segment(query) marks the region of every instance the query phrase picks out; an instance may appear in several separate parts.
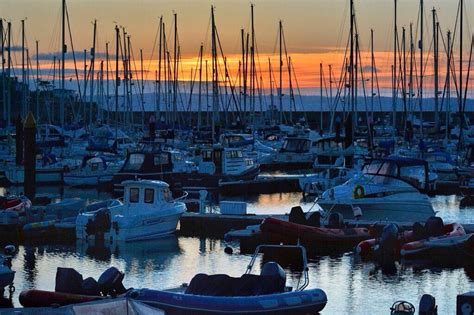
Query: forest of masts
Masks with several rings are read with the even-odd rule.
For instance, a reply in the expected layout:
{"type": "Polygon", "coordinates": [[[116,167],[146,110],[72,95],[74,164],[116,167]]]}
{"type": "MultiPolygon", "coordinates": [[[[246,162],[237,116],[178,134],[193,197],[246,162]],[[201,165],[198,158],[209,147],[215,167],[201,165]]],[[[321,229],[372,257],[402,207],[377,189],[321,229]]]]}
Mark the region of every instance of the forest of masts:
{"type": "Polygon", "coordinates": [[[355,126],[362,119],[368,122],[374,118],[374,112],[382,112],[382,94],[391,91],[391,116],[393,127],[416,116],[423,122],[425,92],[432,98],[435,125],[450,124],[452,102],[456,103],[461,125],[465,123],[464,115],[470,79],[473,39],[467,45],[463,45],[465,18],[464,1],[460,0],[452,30],[443,31],[435,8],[430,13],[421,0],[416,22],[400,29],[397,24],[397,0],[394,0],[393,61],[391,65],[391,87],[385,87],[379,80],[374,50],[374,29],[370,31],[370,47],[362,53],[354,2],[350,0],[350,29],[341,68],[320,64],[319,75],[319,86],[314,94],[320,94],[319,103],[303,106],[300,87],[291,56],[287,49],[282,20],[278,21],[277,47],[272,58],[261,58],[257,46],[254,18],[254,4],[250,6],[251,13],[250,30],[240,29],[241,50],[236,73],[231,73],[216,24],[214,7],[211,7],[210,40],[206,38],[197,50],[196,66],[191,69],[190,80],[183,80],[182,59],[178,28],[178,15],[173,13],[171,39],[166,36],[167,27],[163,17],[159,18],[158,28],[151,55],[157,62],[156,70],[145,69],[142,49],[134,51],[131,36],[125,27],[115,25],[115,41],[105,43],[105,52],[97,53],[97,20],[92,25],[92,48],[83,51],[83,57],[75,49],[66,0],[62,0],[60,52],[52,55],[52,70],[41,66],[39,41],[35,41],[34,54],[26,41],[26,19],[21,20],[21,46],[13,42],[12,21],[0,19],[1,52],[2,62],[0,115],[4,122],[12,122],[19,114],[22,118],[31,110],[40,123],[53,123],[61,126],[81,121],[90,126],[97,120],[124,127],[131,126],[143,128],[151,114],[172,128],[184,125],[209,128],[225,127],[234,122],[255,126],[267,118],[272,124],[286,123],[291,124],[306,117],[307,112],[321,112],[315,123],[332,131],[335,116],[341,114],[352,119],[355,126]],[[428,65],[432,65],[434,82],[430,82],[428,93],[425,80],[428,65]],[[153,106],[145,108],[147,90],[152,92],[153,106]],[[370,57],[370,68],[364,61],[363,54],[370,57]],[[329,122],[323,122],[323,111],[328,113],[329,122]],[[66,65],[66,59],[70,61],[74,66],[66,65]],[[17,61],[17,54],[21,54],[21,60],[17,61]],[[153,74],[153,79],[147,78],[148,74],[153,74]],[[432,30],[425,30],[430,23],[432,30]]]}

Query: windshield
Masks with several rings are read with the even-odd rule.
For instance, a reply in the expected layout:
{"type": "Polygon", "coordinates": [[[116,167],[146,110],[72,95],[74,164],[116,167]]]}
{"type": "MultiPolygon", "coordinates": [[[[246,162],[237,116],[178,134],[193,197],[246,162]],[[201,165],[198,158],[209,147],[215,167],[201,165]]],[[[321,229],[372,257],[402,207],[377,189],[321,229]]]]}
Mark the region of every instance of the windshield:
{"type": "Polygon", "coordinates": [[[283,149],[294,152],[305,152],[309,150],[310,145],[310,141],[305,139],[286,139],[283,145],[283,149]]]}
{"type": "Polygon", "coordinates": [[[145,155],[140,153],[133,153],[132,155],[131,153],[124,168],[124,170],[139,170],[141,167],[145,159],[145,155]]]}

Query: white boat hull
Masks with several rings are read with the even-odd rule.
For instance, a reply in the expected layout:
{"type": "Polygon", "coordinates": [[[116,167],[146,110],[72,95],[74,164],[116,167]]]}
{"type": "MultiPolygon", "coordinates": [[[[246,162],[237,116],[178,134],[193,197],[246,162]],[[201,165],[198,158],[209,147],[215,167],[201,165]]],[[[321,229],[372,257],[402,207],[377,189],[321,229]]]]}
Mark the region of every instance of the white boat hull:
{"type": "Polygon", "coordinates": [[[413,199],[409,200],[404,200],[402,196],[398,196],[398,198],[378,198],[346,199],[337,199],[333,200],[329,199],[319,200],[318,203],[325,211],[338,212],[342,214],[345,219],[354,219],[353,212],[353,207],[360,207],[363,213],[362,220],[376,221],[405,222],[424,222],[430,217],[436,215],[428,198],[422,197],[418,200],[413,199]]]}

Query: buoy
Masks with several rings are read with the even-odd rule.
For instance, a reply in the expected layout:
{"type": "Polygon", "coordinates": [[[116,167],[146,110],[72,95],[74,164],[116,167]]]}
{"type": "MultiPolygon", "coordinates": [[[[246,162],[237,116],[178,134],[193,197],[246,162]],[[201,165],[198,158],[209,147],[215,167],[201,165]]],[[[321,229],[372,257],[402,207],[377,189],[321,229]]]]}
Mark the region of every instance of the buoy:
{"type": "Polygon", "coordinates": [[[224,251],[225,253],[230,255],[233,254],[233,250],[230,246],[226,246],[228,247],[225,247],[224,251]]]}

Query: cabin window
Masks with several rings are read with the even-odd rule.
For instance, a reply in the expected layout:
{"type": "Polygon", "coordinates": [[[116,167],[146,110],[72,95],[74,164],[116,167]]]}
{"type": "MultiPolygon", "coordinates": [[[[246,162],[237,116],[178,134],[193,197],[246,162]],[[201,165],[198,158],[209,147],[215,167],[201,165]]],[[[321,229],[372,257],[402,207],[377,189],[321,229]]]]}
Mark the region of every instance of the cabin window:
{"type": "Polygon", "coordinates": [[[143,154],[136,153],[134,154],[130,154],[125,170],[139,170],[141,167],[145,159],[145,155],[143,154]]]}
{"type": "Polygon", "coordinates": [[[162,192],[163,196],[163,199],[167,202],[173,201],[172,200],[172,194],[169,188],[165,188],[165,190],[164,188],[162,192]]]}
{"type": "Polygon", "coordinates": [[[139,201],[139,188],[130,188],[130,194],[129,199],[130,203],[138,203],[139,201]]]}
{"type": "Polygon", "coordinates": [[[203,161],[208,162],[212,161],[212,151],[206,150],[207,151],[202,151],[202,155],[203,161]]]}
{"type": "Polygon", "coordinates": [[[170,164],[169,163],[169,158],[168,153],[162,153],[158,154],[155,154],[154,158],[154,162],[155,166],[166,165],[170,164]]]}
{"type": "Polygon", "coordinates": [[[150,204],[152,204],[154,201],[154,189],[148,188],[146,188],[144,194],[144,202],[150,204]]]}
{"type": "Polygon", "coordinates": [[[234,150],[236,151],[227,151],[226,154],[227,158],[242,158],[243,156],[242,151],[238,150],[234,150]]]}

